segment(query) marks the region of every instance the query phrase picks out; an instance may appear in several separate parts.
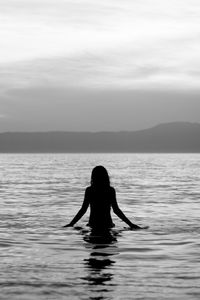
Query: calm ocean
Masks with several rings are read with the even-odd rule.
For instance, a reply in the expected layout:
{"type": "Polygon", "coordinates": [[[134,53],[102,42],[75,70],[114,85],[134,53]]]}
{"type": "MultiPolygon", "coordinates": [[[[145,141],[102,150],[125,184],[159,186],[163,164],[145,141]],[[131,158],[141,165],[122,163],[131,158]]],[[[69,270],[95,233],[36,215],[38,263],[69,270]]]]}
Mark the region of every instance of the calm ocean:
{"type": "Polygon", "coordinates": [[[86,299],[116,299],[173,299],[200,299],[200,155],[196,154],[0,154],[0,299],[36,300],[51,299],[86,299]],[[92,167],[101,164],[109,170],[112,185],[116,190],[119,205],[132,222],[141,225],[148,225],[150,229],[139,231],[130,231],[125,223],[114,217],[115,228],[110,232],[110,236],[103,238],[92,236],[87,226],[88,212],[77,224],[76,228],[62,228],[63,225],[70,221],[82,203],[85,187],[89,185],[92,167]]]}

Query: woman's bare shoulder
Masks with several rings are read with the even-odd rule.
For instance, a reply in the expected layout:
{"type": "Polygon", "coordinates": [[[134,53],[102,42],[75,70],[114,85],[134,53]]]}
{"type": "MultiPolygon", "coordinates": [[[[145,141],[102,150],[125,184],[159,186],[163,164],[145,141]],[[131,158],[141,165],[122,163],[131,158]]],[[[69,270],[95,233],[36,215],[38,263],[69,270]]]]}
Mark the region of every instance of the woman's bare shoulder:
{"type": "Polygon", "coordinates": [[[115,193],[115,188],[111,186],[110,187],[110,191],[113,193],[115,193]]]}
{"type": "Polygon", "coordinates": [[[85,189],[86,193],[87,192],[91,191],[91,186],[87,186],[85,189]]]}

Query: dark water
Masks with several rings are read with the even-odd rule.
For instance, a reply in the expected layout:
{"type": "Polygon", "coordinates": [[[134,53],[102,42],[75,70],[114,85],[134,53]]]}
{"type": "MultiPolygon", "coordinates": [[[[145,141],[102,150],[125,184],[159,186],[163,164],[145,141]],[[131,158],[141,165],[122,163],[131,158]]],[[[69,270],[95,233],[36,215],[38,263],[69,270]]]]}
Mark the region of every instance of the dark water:
{"type": "Polygon", "coordinates": [[[0,299],[59,299],[196,299],[200,299],[200,161],[200,155],[194,154],[181,155],[176,154],[71,154],[0,154],[0,161],[0,275],[0,299]],[[62,228],[72,217],[81,205],[84,193],[84,188],[89,184],[91,169],[97,164],[103,164],[110,172],[112,185],[116,188],[119,205],[130,219],[137,224],[150,226],[148,230],[138,231],[130,231],[121,221],[114,217],[116,227],[105,235],[90,232],[86,225],[88,214],[79,222],[75,228],[62,228]]]}

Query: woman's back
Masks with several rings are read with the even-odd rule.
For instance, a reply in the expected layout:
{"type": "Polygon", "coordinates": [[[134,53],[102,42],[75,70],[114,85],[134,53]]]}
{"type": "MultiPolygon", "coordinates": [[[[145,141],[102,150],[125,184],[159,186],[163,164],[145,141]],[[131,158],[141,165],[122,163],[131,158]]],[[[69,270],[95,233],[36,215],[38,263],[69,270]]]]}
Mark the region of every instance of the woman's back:
{"type": "Polygon", "coordinates": [[[111,214],[111,208],[113,200],[115,196],[115,189],[109,186],[91,186],[86,189],[86,196],[85,194],[86,199],[89,203],[90,207],[90,212],[89,225],[92,227],[113,227],[114,225],[112,221],[111,214]]]}

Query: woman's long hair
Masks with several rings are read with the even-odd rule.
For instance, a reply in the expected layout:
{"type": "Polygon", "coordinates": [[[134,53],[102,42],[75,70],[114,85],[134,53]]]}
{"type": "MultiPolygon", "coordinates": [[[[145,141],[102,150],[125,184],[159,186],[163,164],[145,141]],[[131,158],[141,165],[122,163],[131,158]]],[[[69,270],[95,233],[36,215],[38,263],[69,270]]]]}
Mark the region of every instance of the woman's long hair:
{"type": "Polygon", "coordinates": [[[91,186],[100,186],[109,187],[110,185],[110,181],[108,173],[106,169],[102,166],[97,166],[92,170],[91,179],[91,186]]]}

